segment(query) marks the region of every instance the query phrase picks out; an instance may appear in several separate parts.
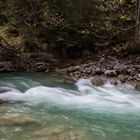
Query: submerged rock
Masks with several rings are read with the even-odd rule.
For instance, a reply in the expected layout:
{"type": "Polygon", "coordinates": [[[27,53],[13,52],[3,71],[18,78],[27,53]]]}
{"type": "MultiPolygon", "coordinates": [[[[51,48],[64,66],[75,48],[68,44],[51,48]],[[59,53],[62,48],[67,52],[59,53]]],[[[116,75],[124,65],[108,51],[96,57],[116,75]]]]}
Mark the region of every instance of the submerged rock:
{"type": "Polygon", "coordinates": [[[36,131],[32,133],[31,138],[28,139],[31,140],[44,140],[48,139],[53,140],[86,140],[91,137],[87,134],[84,134],[86,133],[81,131],[80,133],[78,130],[75,132],[71,131],[67,132],[64,130],[66,129],[64,125],[59,125],[61,126],[58,126],[50,128],[51,127],[47,128],[44,128],[36,131]]]}
{"type": "Polygon", "coordinates": [[[57,126],[53,128],[45,128],[35,131],[32,135],[36,137],[40,136],[44,136],[57,135],[58,133],[58,135],[62,133],[64,130],[64,126],[63,125],[61,126],[57,126]]]}
{"type": "MultiPolygon", "coordinates": [[[[5,94],[3,93],[9,92],[13,90],[13,88],[7,87],[0,87],[0,94],[5,94]]],[[[2,104],[3,103],[8,103],[10,101],[5,101],[0,99],[0,103],[2,104]]]]}
{"type": "Polygon", "coordinates": [[[71,133],[66,132],[68,133],[58,134],[56,134],[48,136],[39,136],[30,138],[26,138],[26,140],[85,140],[92,139],[92,137],[91,136],[87,134],[88,135],[84,134],[86,135],[83,134],[71,133]]]}
{"type": "Polygon", "coordinates": [[[28,116],[7,116],[9,115],[0,117],[0,125],[9,125],[7,126],[16,125],[22,125],[35,124],[33,123],[38,124],[38,121],[37,121],[32,118],[28,116]]]}
{"type": "Polygon", "coordinates": [[[77,81],[71,78],[59,78],[61,79],[57,79],[56,82],[66,84],[73,84],[77,81]]]}
{"type": "Polygon", "coordinates": [[[4,87],[0,87],[0,94],[7,92],[12,91],[12,88],[4,87]]]}

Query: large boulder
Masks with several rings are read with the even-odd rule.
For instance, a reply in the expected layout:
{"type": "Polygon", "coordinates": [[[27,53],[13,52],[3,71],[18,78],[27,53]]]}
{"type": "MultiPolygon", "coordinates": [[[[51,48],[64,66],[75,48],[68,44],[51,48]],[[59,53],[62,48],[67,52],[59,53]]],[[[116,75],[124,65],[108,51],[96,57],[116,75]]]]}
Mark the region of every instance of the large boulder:
{"type": "Polygon", "coordinates": [[[105,82],[102,78],[98,77],[95,77],[95,78],[91,80],[92,84],[96,86],[102,86],[106,83],[105,82]]]}
{"type": "MultiPolygon", "coordinates": [[[[6,93],[7,92],[12,91],[12,88],[6,87],[0,87],[0,94],[6,93]]],[[[0,99],[0,103],[2,104],[3,103],[8,103],[8,101],[5,101],[0,99]]]]}

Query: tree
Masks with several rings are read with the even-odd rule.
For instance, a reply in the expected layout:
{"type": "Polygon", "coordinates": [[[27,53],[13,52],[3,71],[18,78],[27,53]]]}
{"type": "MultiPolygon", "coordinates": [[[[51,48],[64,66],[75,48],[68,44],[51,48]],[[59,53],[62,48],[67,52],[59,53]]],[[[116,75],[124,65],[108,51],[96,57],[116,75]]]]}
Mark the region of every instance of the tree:
{"type": "MultiPolygon", "coordinates": [[[[91,51],[100,50],[104,50],[109,46],[110,48],[116,44],[123,42],[127,42],[134,39],[134,32],[136,26],[135,24],[139,25],[139,0],[137,0],[137,24],[136,21],[136,16],[134,16],[136,11],[136,0],[0,0],[0,23],[2,18],[8,20],[8,26],[11,25],[18,30],[19,35],[23,37],[26,40],[30,41],[37,46],[41,46],[40,48],[45,44],[49,50],[59,50],[59,52],[65,52],[66,55],[66,50],[74,49],[75,51],[76,49],[80,52],[87,49],[91,51]]],[[[137,26],[136,33],[136,44],[138,44],[140,35],[139,30],[139,26],[137,26]]]]}
{"type": "Polygon", "coordinates": [[[137,20],[136,24],[137,24],[135,35],[136,40],[135,38],[136,47],[140,50],[140,0],[137,0],[137,20]]]}

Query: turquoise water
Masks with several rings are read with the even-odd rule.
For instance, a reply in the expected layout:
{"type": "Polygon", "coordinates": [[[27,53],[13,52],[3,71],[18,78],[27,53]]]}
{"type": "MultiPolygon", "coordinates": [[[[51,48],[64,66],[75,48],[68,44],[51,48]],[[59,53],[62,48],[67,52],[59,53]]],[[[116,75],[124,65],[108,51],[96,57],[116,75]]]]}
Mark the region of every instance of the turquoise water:
{"type": "Polygon", "coordinates": [[[129,85],[124,84],[117,87],[112,86],[108,83],[102,87],[95,87],[91,84],[89,79],[81,79],[74,84],[68,84],[60,82],[61,77],[52,75],[47,75],[43,73],[32,73],[26,74],[15,73],[11,74],[0,74],[0,89],[4,88],[10,90],[0,95],[0,99],[6,102],[0,105],[0,140],[68,140],[134,140],[140,140],[140,92],[134,89],[129,85]]]}

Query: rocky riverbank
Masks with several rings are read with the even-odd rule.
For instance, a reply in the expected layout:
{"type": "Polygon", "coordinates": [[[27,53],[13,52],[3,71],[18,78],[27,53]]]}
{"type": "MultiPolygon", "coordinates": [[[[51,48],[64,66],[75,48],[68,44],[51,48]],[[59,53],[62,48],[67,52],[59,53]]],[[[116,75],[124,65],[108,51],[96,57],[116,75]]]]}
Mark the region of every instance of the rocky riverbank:
{"type": "MultiPolygon", "coordinates": [[[[102,56],[95,54],[100,57],[93,56],[89,56],[91,57],[87,60],[84,60],[81,58],[74,60],[67,59],[65,60],[61,60],[57,58],[51,54],[40,52],[27,52],[25,51],[21,53],[14,55],[15,54],[9,56],[6,51],[4,56],[4,53],[2,49],[1,51],[1,55],[2,53],[0,60],[0,72],[56,72],[62,74],[71,78],[75,80],[77,80],[81,78],[89,78],[93,77],[94,78],[92,82],[94,85],[99,86],[104,84],[105,82],[100,78],[98,77],[104,76],[108,78],[111,78],[111,84],[116,85],[120,82],[124,83],[127,82],[131,83],[134,87],[140,87],[140,55],[131,55],[124,57],[110,56],[104,55],[106,56],[102,56]]],[[[63,80],[66,81],[68,80],[63,80]]]]}
{"type": "Polygon", "coordinates": [[[119,82],[126,83],[124,82],[128,82],[131,84],[136,88],[140,86],[140,57],[139,55],[131,56],[133,55],[123,58],[119,58],[111,56],[107,56],[100,58],[99,59],[95,61],[94,59],[89,60],[85,63],[83,64],[79,64],[74,66],[70,66],[65,68],[59,69],[57,69],[57,72],[62,73],[69,76],[70,77],[75,79],[84,78],[94,77],[93,81],[91,82],[95,85],[99,86],[103,84],[104,83],[99,76],[105,76],[112,79],[111,82],[113,85],[117,85],[119,82]]]}

